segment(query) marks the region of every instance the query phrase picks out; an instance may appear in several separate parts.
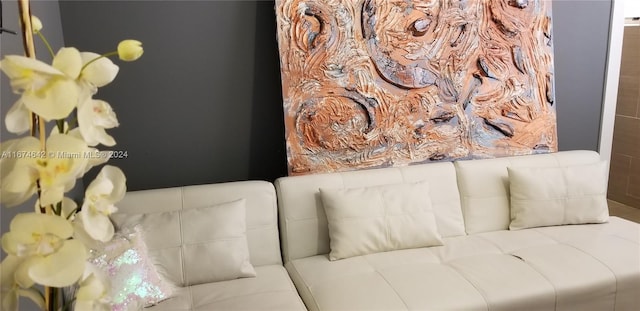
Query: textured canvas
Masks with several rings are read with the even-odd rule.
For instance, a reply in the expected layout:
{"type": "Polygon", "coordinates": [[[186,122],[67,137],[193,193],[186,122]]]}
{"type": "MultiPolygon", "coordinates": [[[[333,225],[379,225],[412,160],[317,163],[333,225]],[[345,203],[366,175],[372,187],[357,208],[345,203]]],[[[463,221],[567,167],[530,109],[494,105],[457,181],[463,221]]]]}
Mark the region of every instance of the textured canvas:
{"type": "Polygon", "coordinates": [[[551,1],[540,0],[276,0],[277,32],[280,53],[288,165],[290,174],[329,172],[447,160],[494,157],[557,151],[557,142],[554,94],[551,1]]]}

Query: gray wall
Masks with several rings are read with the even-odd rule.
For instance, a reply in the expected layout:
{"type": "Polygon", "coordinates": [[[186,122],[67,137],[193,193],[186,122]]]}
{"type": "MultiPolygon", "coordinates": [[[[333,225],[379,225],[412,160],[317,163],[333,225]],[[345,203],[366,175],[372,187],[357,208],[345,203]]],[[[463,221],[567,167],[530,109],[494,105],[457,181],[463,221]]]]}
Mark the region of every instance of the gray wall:
{"type": "MultiPolygon", "coordinates": [[[[128,151],[128,159],[111,161],[127,172],[130,190],[234,180],[253,179],[271,180],[286,173],[277,49],[275,38],[275,21],[272,1],[156,1],[152,2],[62,1],[60,5],[66,43],[85,50],[98,51],[111,51],[120,39],[130,37],[142,40],[147,52],[138,62],[122,64],[120,75],[112,85],[102,89],[98,96],[110,102],[119,116],[121,127],[112,131],[118,142],[116,149],[128,151]]],[[[560,149],[597,149],[611,2],[607,0],[593,1],[558,1],[553,2],[556,75],[556,95],[560,149]]],[[[5,42],[14,38],[4,35],[2,53],[12,53],[21,46],[5,42]]],[[[5,2],[5,23],[9,24],[14,14],[8,14],[15,2],[5,2]]],[[[2,101],[3,109],[12,103],[5,90],[2,101]]],[[[51,7],[56,1],[37,1],[33,4],[51,7]]],[[[47,12],[58,12],[54,9],[47,8],[47,12]]]]}
{"type": "MultiPolygon", "coordinates": [[[[44,25],[43,33],[54,48],[55,49],[63,46],[63,36],[59,8],[57,0],[41,1],[32,1],[31,6],[32,13],[40,18],[44,25]]],[[[0,83],[0,128],[0,143],[17,137],[14,134],[8,133],[4,125],[4,118],[6,113],[19,97],[12,93],[8,80],[4,74],[1,74],[0,83]]],[[[0,235],[8,231],[10,222],[17,213],[32,212],[34,208],[34,199],[19,206],[8,208],[4,206],[0,206],[0,235]]],[[[20,33],[20,28],[18,20],[18,7],[16,1],[10,1],[2,0],[2,7],[3,27],[20,33]]],[[[22,40],[20,35],[14,35],[3,33],[0,37],[0,57],[10,54],[24,55],[23,49],[22,40]]],[[[40,40],[35,39],[37,58],[50,64],[51,58],[46,48],[40,40]]],[[[39,310],[36,305],[29,300],[24,298],[20,300],[20,310],[26,311],[35,310],[39,310]]],[[[0,251],[0,259],[5,257],[4,251],[0,251]]]]}
{"type": "MultiPolygon", "coordinates": [[[[130,190],[237,180],[260,179],[272,180],[286,174],[286,167],[281,100],[281,91],[273,1],[61,1],[60,5],[66,43],[89,50],[102,51],[110,50],[121,38],[132,37],[143,41],[146,51],[142,59],[133,63],[122,64],[120,74],[113,85],[100,91],[99,96],[112,104],[122,125],[112,132],[119,143],[116,149],[128,151],[128,159],[111,161],[126,171],[130,190]]],[[[560,150],[585,149],[597,150],[611,5],[610,0],[567,1],[557,0],[553,2],[556,77],[556,94],[560,150]]]]}
{"type": "Polygon", "coordinates": [[[83,1],[79,2],[63,1],[60,5],[66,43],[89,50],[106,51],[113,49],[122,38],[136,38],[143,42],[145,53],[141,59],[132,63],[122,63],[119,75],[114,83],[100,90],[97,96],[111,103],[122,125],[111,132],[118,143],[115,149],[128,152],[127,160],[112,160],[112,164],[120,167],[127,173],[129,190],[251,179],[273,179],[286,173],[281,93],[273,2],[267,1],[83,1]]]}
{"type": "Polygon", "coordinates": [[[553,0],[553,27],[555,75],[559,150],[574,150],[579,149],[598,150],[600,128],[604,91],[605,75],[609,34],[609,29],[612,4],[611,0],[553,0]]]}

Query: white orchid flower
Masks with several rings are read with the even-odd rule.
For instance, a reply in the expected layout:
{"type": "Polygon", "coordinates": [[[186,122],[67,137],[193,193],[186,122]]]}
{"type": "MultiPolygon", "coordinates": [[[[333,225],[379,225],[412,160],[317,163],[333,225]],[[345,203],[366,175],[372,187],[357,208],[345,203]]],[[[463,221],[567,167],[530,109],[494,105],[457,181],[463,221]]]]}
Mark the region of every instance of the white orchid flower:
{"type": "MultiPolygon", "coordinates": [[[[98,149],[89,147],[87,155],[93,155],[86,158],[87,162],[83,175],[87,172],[94,167],[105,163],[109,160],[108,157],[101,156],[98,149]]],[[[80,140],[84,140],[79,128],[75,128],[69,131],[68,131],[67,135],[74,137],[80,140]]]]}
{"type": "Polygon", "coordinates": [[[79,241],[69,239],[73,233],[73,227],[70,221],[56,215],[33,213],[23,213],[15,216],[10,225],[10,231],[2,236],[2,249],[10,255],[20,258],[24,258],[24,262],[20,263],[15,274],[17,283],[24,288],[30,287],[34,282],[45,286],[58,287],[70,286],[80,279],[84,271],[84,264],[88,256],[88,252],[83,244],[79,241]]]}
{"type": "Polygon", "coordinates": [[[114,233],[114,228],[112,223],[108,216],[118,210],[114,204],[123,198],[126,192],[126,178],[122,171],[117,167],[105,165],[100,172],[87,188],[84,202],[78,216],[80,218],[85,230],[93,239],[104,242],[110,241],[114,233]]]}
{"type": "Polygon", "coordinates": [[[97,92],[97,88],[106,85],[114,80],[119,70],[118,66],[114,64],[111,60],[98,54],[89,52],[81,52],[83,68],[77,81],[81,91],[80,99],[78,105],[78,124],[82,138],[86,141],[89,146],[95,146],[98,144],[102,144],[106,146],[111,146],[115,145],[115,141],[112,136],[108,135],[105,130],[119,125],[115,115],[110,105],[103,101],[90,98],[97,92]]]}
{"type": "Polygon", "coordinates": [[[47,153],[40,152],[40,142],[35,137],[24,137],[10,147],[27,156],[7,162],[8,173],[0,181],[2,195],[0,201],[10,206],[22,203],[36,192],[38,181],[40,188],[40,203],[44,206],[58,203],[63,199],[64,193],[72,189],[75,185],[76,179],[80,177],[86,172],[88,164],[87,152],[92,152],[92,149],[88,147],[84,141],[69,135],[57,134],[50,136],[46,142],[47,153]]]}
{"type": "Polygon", "coordinates": [[[26,297],[30,299],[43,310],[44,308],[44,298],[37,290],[30,288],[25,288],[21,287],[18,281],[22,281],[23,285],[33,285],[33,281],[28,278],[28,277],[21,268],[22,260],[16,256],[8,255],[0,265],[0,295],[2,298],[1,304],[2,310],[13,311],[18,310],[19,305],[18,304],[20,296],[26,297]],[[21,277],[25,279],[25,274],[27,279],[20,280],[21,277]]]}
{"type": "MultiPolygon", "coordinates": [[[[82,67],[82,61],[79,51],[74,48],[61,48],[50,65],[35,59],[17,55],[7,55],[0,63],[0,69],[6,73],[10,80],[11,86],[15,93],[21,94],[21,98],[15,105],[23,104],[27,108],[46,120],[61,119],[66,118],[77,105],[80,91],[76,82],[82,67]]],[[[14,123],[24,119],[24,107],[11,108],[19,113],[6,116],[14,123]]]]}
{"type": "Polygon", "coordinates": [[[93,238],[86,232],[85,227],[80,217],[76,217],[72,222],[74,229],[73,239],[80,241],[84,244],[87,249],[101,249],[104,247],[104,243],[96,240],[93,238]]]}
{"type": "Polygon", "coordinates": [[[80,133],[89,146],[96,146],[98,143],[106,146],[114,146],[116,142],[115,142],[114,138],[106,133],[105,129],[110,129],[119,125],[116,116],[111,107],[106,101],[91,99],[80,104],[78,108],[78,122],[80,133]]]}
{"type": "Polygon", "coordinates": [[[109,282],[105,275],[97,268],[87,262],[84,274],[79,284],[79,288],[76,294],[75,311],[110,311],[111,309],[109,291],[110,287],[109,282]]]}
{"type": "Polygon", "coordinates": [[[26,132],[30,129],[30,125],[31,111],[24,104],[20,98],[9,110],[5,118],[5,122],[7,130],[12,133],[17,134],[22,134],[26,132]]]}
{"type": "Polygon", "coordinates": [[[18,156],[23,154],[22,153],[25,149],[24,145],[28,145],[31,141],[31,139],[28,140],[24,139],[12,139],[14,140],[9,140],[0,144],[0,153],[7,156],[0,157],[0,201],[10,207],[17,205],[29,199],[33,193],[32,191],[25,191],[11,192],[9,188],[6,185],[7,177],[13,170],[18,160],[18,156]]]}
{"type": "Polygon", "coordinates": [[[80,73],[79,80],[89,84],[96,88],[104,86],[112,82],[115,78],[120,68],[116,65],[108,58],[92,52],[81,52],[80,54],[82,61],[83,68],[80,73]]]}
{"type": "Polygon", "coordinates": [[[0,190],[1,192],[0,201],[8,206],[14,206],[22,203],[31,197],[36,191],[37,187],[36,183],[39,175],[36,165],[37,157],[31,157],[32,153],[37,154],[40,150],[40,144],[37,138],[31,137],[26,137],[16,141],[12,146],[11,151],[16,157],[2,160],[3,175],[0,181],[0,190]]]}

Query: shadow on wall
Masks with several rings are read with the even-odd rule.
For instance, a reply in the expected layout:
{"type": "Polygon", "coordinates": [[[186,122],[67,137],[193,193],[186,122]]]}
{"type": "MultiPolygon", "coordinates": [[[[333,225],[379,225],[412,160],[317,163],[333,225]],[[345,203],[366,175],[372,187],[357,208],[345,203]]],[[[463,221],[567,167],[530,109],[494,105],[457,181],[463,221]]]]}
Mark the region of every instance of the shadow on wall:
{"type": "Polygon", "coordinates": [[[254,71],[253,92],[253,99],[251,111],[250,156],[249,179],[256,179],[272,181],[279,177],[287,175],[285,138],[284,129],[284,121],[282,105],[282,90],[280,74],[278,48],[276,37],[276,24],[273,1],[257,1],[256,6],[254,71]]]}

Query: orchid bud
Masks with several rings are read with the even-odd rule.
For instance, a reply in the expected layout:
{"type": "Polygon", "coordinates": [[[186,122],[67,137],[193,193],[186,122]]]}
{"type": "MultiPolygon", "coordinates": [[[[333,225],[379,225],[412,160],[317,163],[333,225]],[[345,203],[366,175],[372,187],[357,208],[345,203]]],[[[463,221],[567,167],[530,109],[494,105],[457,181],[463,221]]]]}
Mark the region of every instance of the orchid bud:
{"type": "Polygon", "coordinates": [[[140,41],[128,39],[129,40],[124,40],[120,42],[117,49],[118,53],[120,59],[124,61],[134,61],[141,57],[143,53],[142,43],[140,41]]]}
{"type": "Polygon", "coordinates": [[[31,21],[32,29],[33,33],[36,33],[40,31],[43,27],[42,23],[39,18],[33,15],[31,17],[31,21]]]}

